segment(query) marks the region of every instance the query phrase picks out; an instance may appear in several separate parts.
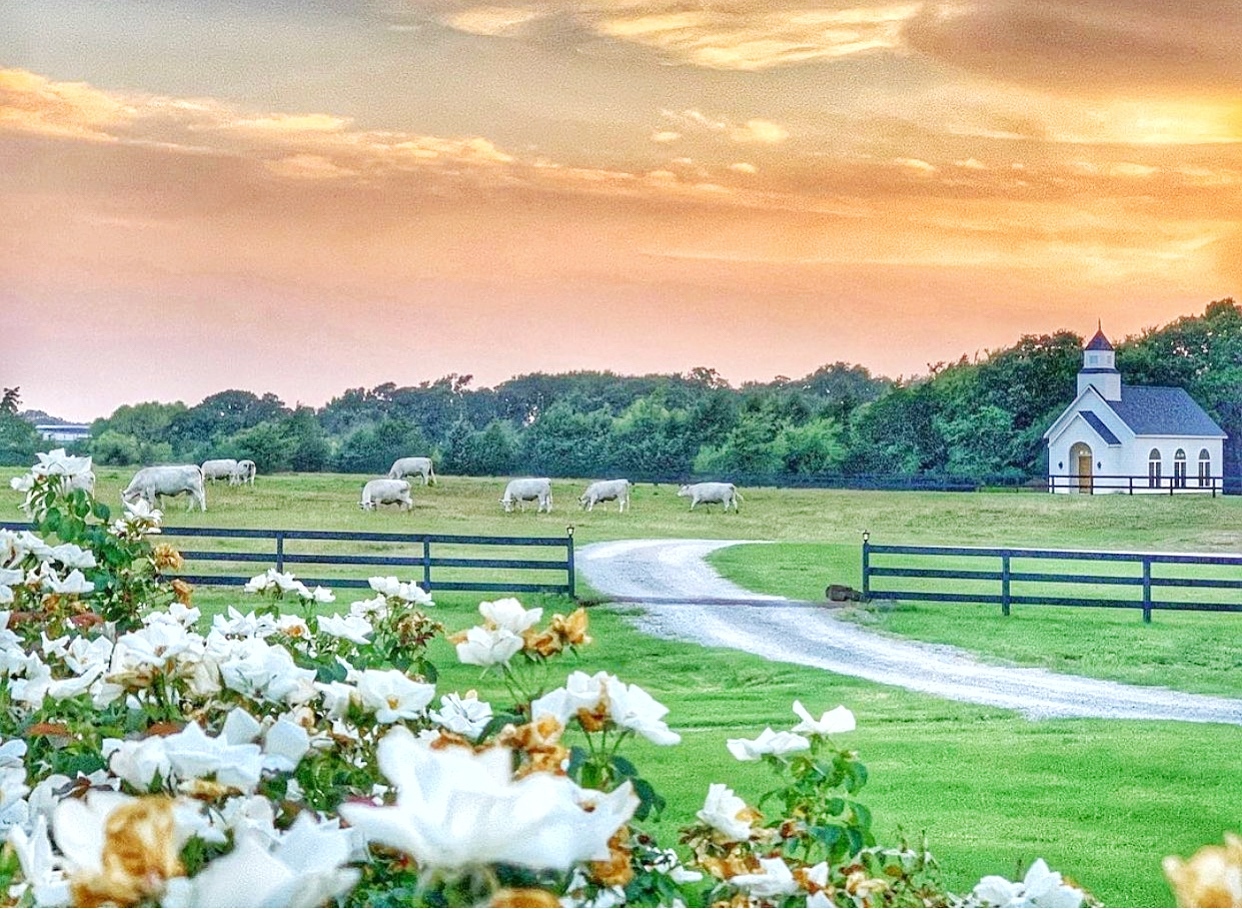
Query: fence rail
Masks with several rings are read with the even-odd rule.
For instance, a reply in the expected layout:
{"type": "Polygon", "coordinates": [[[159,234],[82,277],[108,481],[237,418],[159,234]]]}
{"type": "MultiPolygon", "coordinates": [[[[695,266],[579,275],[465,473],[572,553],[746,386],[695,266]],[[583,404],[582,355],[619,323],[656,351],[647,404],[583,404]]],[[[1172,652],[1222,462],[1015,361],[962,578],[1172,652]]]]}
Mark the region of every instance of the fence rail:
{"type": "MultiPolygon", "coordinates": [[[[468,535],[380,533],[343,531],[162,527],[161,538],[270,541],[270,548],[239,551],[223,548],[179,549],[188,566],[192,563],[223,563],[270,566],[284,572],[290,566],[366,566],[374,569],[412,568],[422,575],[418,585],[427,591],[524,592],[560,593],[575,597],[574,528],[569,526],[564,537],[509,537],[468,535]],[[564,581],[495,581],[461,576],[475,570],[530,572],[563,575],[564,581]],[[369,553],[306,551],[304,544],[352,543],[383,546],[384,550],[369,553]],[[513,557],[497,550],[510,548],[553,550],[552,558],[513,557]],[[478,557],[472,552],[490,547],[496,557],[478,557]],[[450,570],[453,579],[444,578],[444,569],[450,570]]],[[[243,586],[255,573],[187,572],[166,575],[199,585],[243,586]]],[[[356,577],[299,577],[305,584],[347,588],[368,588],[368,580],[356,577]]],[[[4,529],[31,530],[32,523],[0,522],[4,529]]]]}
{"type": "Polygon", "coordinates": [[[1092,494],[1099,492],[1123,491],[1130,495],[1139,494],[1209,494],[1214,497],[1225,492],[1225,476],[1131,475],[1094,474],[1087,476],[1068,474],[1050,474],[1048,478],[1048,490],[1055,493],[1065,491],[1092,494]]]}
{"type": "Polygon", "coordinates": [[[1083,606],[1142,609],[1144,622],[1150,622],[1152,610],[1242,612],[1242,555],[1113,552],[1051,549],[871,544],[865,533],[862,548],[862,599],[998,604],[1006,616],[1014,605],[1083,606]],[[935,585],[940,589],[878,588],[875,581],[882,578],[965,582],[953,585],[935,585]],[[1224,566],[1216,577],[1206,570],[1197,576],[1157,573],[1161,566],[1224,566]],[[1090,571],[1093,562],[1135,566],[1133,573],[1105,574],[1090,571]],[[907,556],[906,565],[875,564],[876,557],[907,556]],[[1090,588],[1132,588],[1132,594],[1102,595],[1090,588]],[[1049,562],[1058,563],[1052,570],[1038,570],[1049,562]],[[992,566],[980,567],[978,563],[997,560],[992,566]],[[1021,585],[1025,592],[1015,592],[1014,585],[1021,585]],[[1204,595],[1219,592],[1218,599],[1204,595]],[[912,558],[922,564],[909,565],[912,558]]]}

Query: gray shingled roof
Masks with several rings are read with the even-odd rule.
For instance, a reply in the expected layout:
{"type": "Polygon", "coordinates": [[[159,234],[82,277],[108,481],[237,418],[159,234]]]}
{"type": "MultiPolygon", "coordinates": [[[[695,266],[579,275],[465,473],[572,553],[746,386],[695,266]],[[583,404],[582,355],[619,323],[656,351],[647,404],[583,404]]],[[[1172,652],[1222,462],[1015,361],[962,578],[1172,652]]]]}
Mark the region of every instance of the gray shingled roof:
{"type": "Polygon", "coordinates": [[[1108,402],[1114,411],[1136,435],[1176,435],[1226,437],[1224,432],[1184,389],[1175,387],[1131,387],[1123,385],[1121,400],[1108,402]]]}
{"type": "Polygon", "coordinates": [[[1109,446],[1121,444],[1119,439],[1108,427],[1094,412],[1087,410],[1083,410],[1078,412],[1085,420],[1104,440],[1109,446]]]}
{"type": "Polygon", "coordinates": [[[1087,344],[1083,350],[1113,350],[1113,347],[1101,330],[1098,331],[1087,344]]]}

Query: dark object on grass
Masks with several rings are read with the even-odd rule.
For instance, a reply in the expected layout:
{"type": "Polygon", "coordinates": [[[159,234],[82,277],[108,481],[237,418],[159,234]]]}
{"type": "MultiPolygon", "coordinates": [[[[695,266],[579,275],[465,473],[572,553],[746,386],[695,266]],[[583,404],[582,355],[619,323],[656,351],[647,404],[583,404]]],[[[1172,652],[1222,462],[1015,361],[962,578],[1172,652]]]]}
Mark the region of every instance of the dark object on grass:
{"type": "Polygon", "coordinates": [[[828,600],[833,602],[862,601],[862,596],[861,592],[847,585],[831,584],[826,589],[825,594],[828,600]]]}

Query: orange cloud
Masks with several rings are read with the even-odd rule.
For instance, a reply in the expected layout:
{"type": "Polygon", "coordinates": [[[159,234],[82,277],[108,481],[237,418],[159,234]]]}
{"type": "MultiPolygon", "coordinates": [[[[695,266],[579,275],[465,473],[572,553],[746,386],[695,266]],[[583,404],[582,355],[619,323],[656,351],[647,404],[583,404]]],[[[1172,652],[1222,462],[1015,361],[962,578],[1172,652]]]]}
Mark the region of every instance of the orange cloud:
{"type": "Polygon", "coordinates": [[[582,35],[650,49],[672,62],[719,70],[755,71],[899,48],[902,24],[918,12],[919,2],[810,3],[785,0],[723,0],[708,5],[690,0],[582,0],[569,4],[554,4],[538,0],[500,5],[479,4],[463,0],[411,0],[408,9],[425,14],[454,29],[478,35],[514,37],[538,36],[540,26],[551,19],[568,19],[582,35]]]}
{"type": "Polygon", "coordinates": [[[968,4],[952,0],[931,0],[903,25],[902,38],[909,47],[946,63],[997,81],[1049,89],[1073,95],[1105,95],[1140,98],[1153,95],[1181,97],[1191,94],[1236,98],[1242,91],[1242,17],[1234,0],[1114,0],[1105,4],[1091,0],[974,0],[968,4]]]}
{"type": "Polygon", "coordinates": [[[53,82],[45,77],[22,70],[0,69],[0,129],[92,141],[115,141],[113,130],[129,122],[134,114],[133,109],[121,100],[83,83],[53,82]]]}

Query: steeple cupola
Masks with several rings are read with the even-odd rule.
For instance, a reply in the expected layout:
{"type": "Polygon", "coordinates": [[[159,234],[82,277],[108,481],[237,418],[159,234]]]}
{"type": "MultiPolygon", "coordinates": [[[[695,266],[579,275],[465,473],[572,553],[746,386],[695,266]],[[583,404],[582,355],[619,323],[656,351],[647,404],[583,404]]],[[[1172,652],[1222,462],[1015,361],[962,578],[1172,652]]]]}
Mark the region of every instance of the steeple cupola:
{"type": "Polygon", "coordinates": [[[1121,397],[1121,377],[1115,366],[1115,350],[1102,331],[1102,327],[1098,327],[1097,332],[1085,346],[1083,356],[1083,366],[1078,375],[1078,393],[1081,394],[1089,385],[1094,387],[1106,401],[1118,401],[1121,397]]]}

